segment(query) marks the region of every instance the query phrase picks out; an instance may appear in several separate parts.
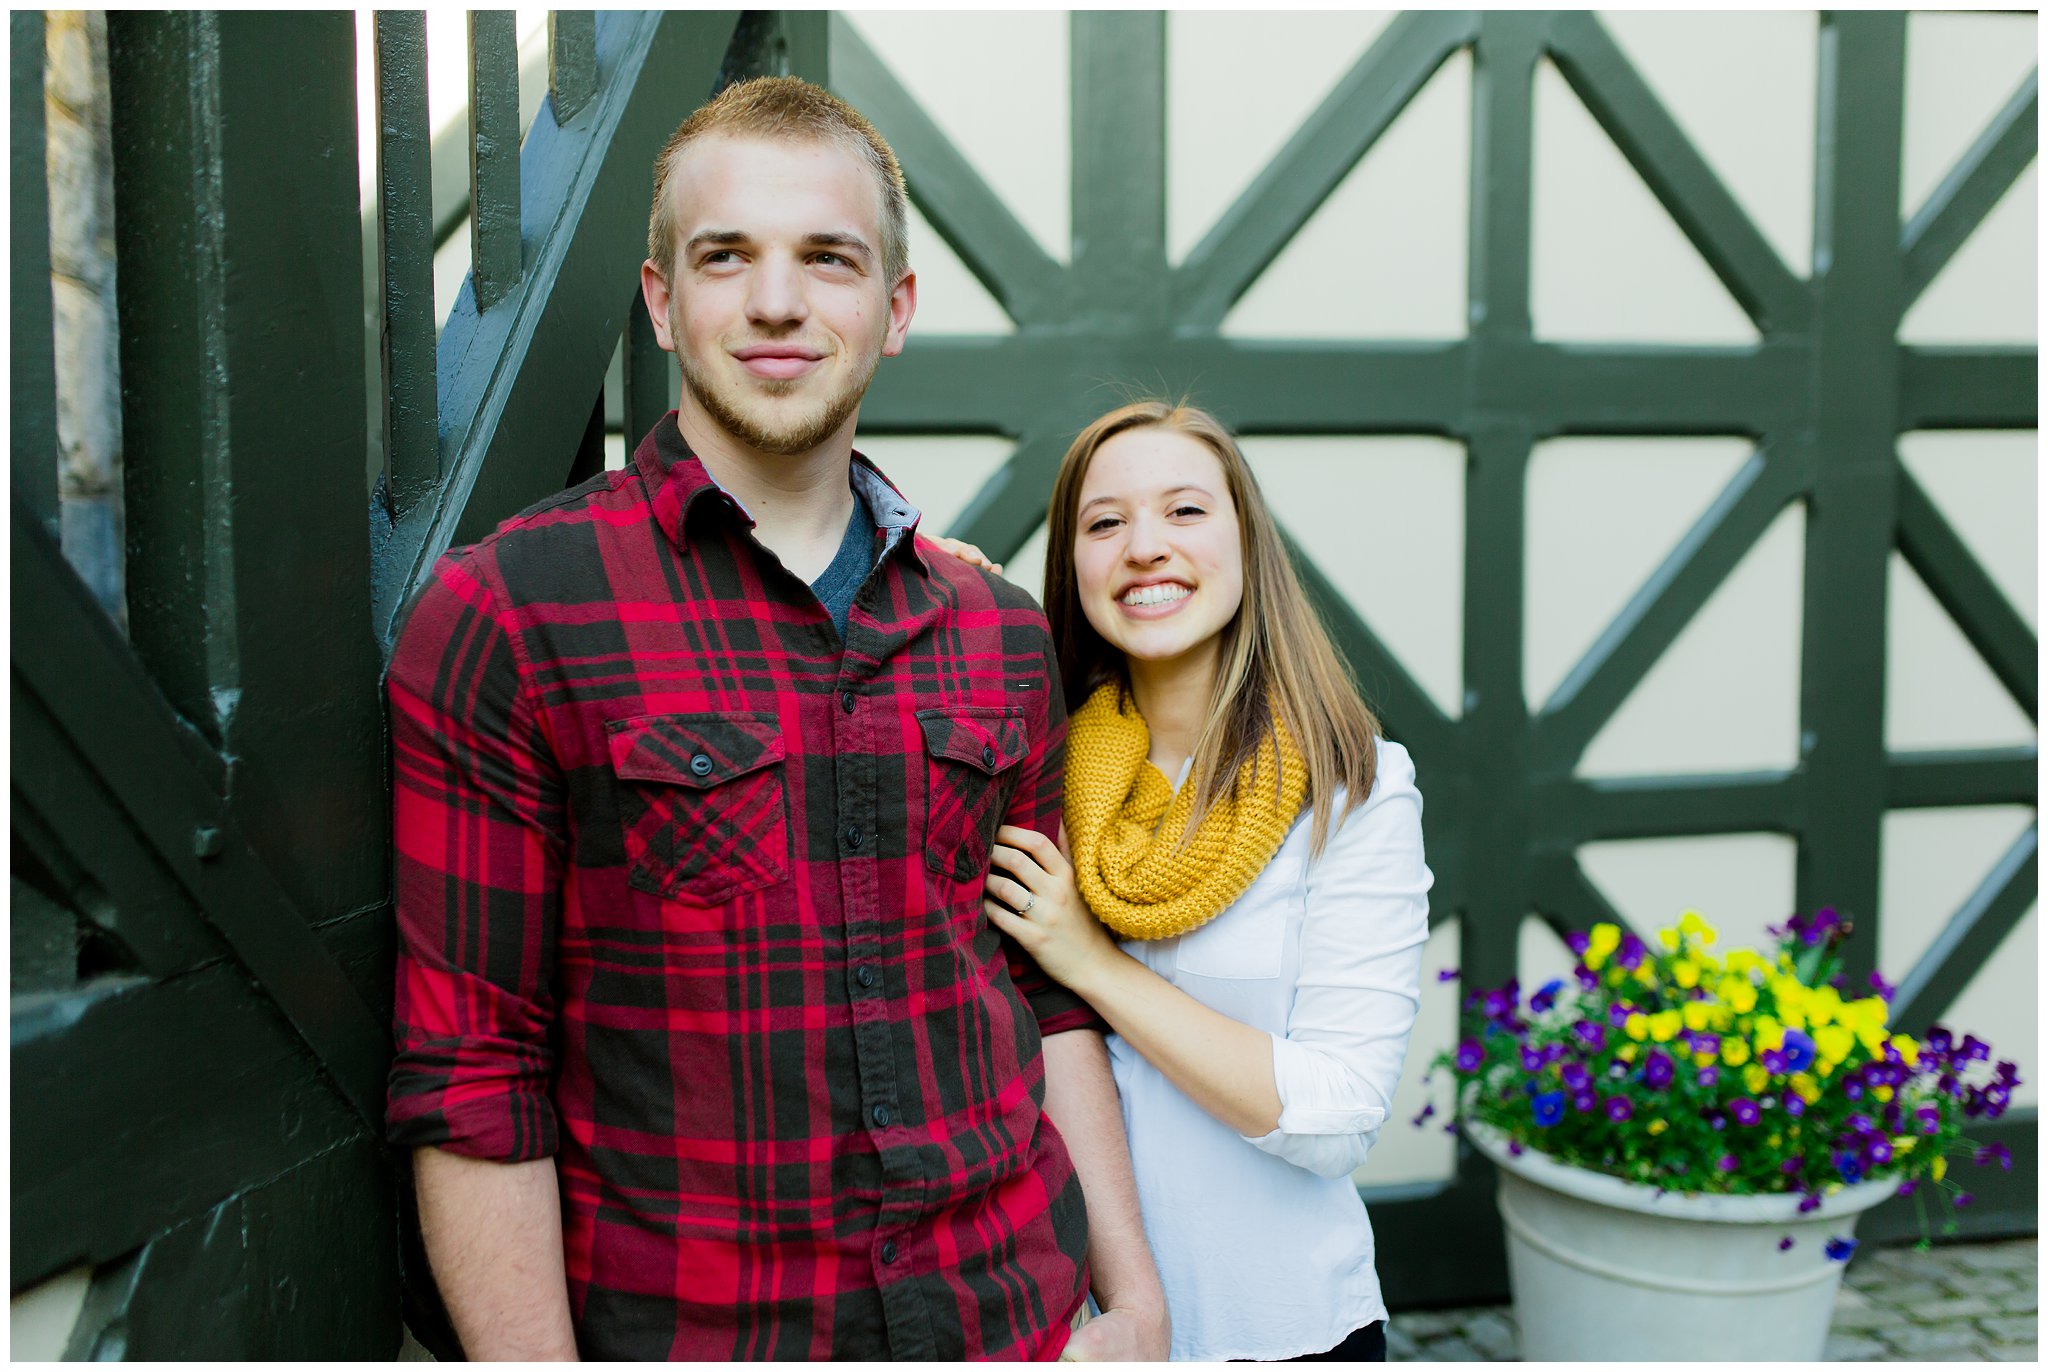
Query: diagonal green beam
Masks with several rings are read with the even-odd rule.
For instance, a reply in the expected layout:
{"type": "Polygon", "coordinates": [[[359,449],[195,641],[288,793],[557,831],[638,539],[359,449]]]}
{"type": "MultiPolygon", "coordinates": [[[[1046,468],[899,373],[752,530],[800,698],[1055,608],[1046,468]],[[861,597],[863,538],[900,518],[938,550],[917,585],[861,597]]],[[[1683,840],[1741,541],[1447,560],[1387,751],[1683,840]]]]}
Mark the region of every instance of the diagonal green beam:
{"type": "Polygon", "coordinates": [[[1573,851],[1552,849],[1540,853],[1531,863],[1532,904],[1537,915],[1562,939],[1572,931],[1585,931],[1600,922],[1612,923],[1625,933],[1636,932],[1628,919],[1620,913],[1584,872],[1573,851]]]}
{"type": "Polygon", "coordinates": [[[1284,536],[1301,582],[1368,702],[1388,730],[1435,772],[1452,772],[1458,752],[1458,729],[1289,534],[1284,536]]]}
{"type": "Polygon", "coordinates": [[[2037,152],[2038,70],[2029,73],[2024,82],[1903,229],[1901,251],[1904,257],[1903,308],[1909,310],[2032,161],[2037,152]]]}
{"type": "Polygon", "coordinates": [[[179,719],[47,535],[18,501],[13,509],[11,564],[15,596],[41,609],[32,627],[15,624],[13,660],[18,689],[29,690],[144,835],[153,851],[305,1041],[345,1099],[373,1129],[381,1128],[390,1043],[387,1027],[371,1014],[340,966],[246,837],[205,774],[186,757],[179,719]],[[108,720],[121,720],[123,728],[108,730],[108,720]]]}
{"type": "Polygon", "coordinates": [[[2032,745],[2001,749],[1890,752],[1887,759],[1887,805],[1892,808],[1915,808],[1993,804],[2038,804],[2038,749],[2032,745]]]}
{"type": "Polygon", "coordinates": [[[1051,323],[1063,317],[1067,295],[1066,269],[1046,253],[841,14],[830,19],[831,76],[835,90],[874,124],[897,154],[915,203],[967,268],[1019,325],[1051,323]]]}
{"type": "Polygon", "coordinates": [[[2038,718],[2038,638],[1910,473],[1901,466],[1897,488],[1898,546],[1903,556],[2014,699],[2032,720],[2038,718]]]}
{"type": "Polygon", "coordinates": [[[1921,1033],[1948,1010],[1976,973],[1983,969],[2022,916],[2037,900],[2038,827],[2031,826],[2012,845],[1939,934],[1933,944],[1899,984],[1893,1003],[1892,1023],[1908,1032],[1921,1033]]]}
{"type": "Polygon", "coordinates": [[[1791,272],[1598,20],[1589,11],[1561,14],[1553,32],[1552,54],[1557,69],[1759,329],[1767,333],[1803,329],[1811,316],[1811,299],[1805,284],[1791,272]]]}
{"type": "Polygon", "coordinates": [[[57,437],[46,122],[43,75],[45,64],[45,15],[39,12],[17,11],[10,15],[10,41],[12,125],[10,173],[11,265],[10,422],[15,501],[28,501],[46,527],[54,534],[59,526],[59,454],[57,437]]]}
{"type": "Polygon", "coordinates": [[[1758,451],[1739,471],[1557,688],[1536,721],[1537,752],[1541,769],[1568,773],[1592,739],[1799,490],[1799,478],[1787,453],[1758,451]]]}
{"type": "Polygon", "coordinates": [[[1900,348],[1899,431],[1924,429],[2026,429],[2038,427],[2038,350],[2034,347],[1982,347],[1916,346],[1900,348]]]}
{"type": "Polygon", "coordinates": [[[1474,40],[1478,18],[1470,12],[1408,12],[1395,18],[1188,255],[1174,274],[1175,316],[1181,329],[1202,330],[1215,328],[1455,50],[1474,40]]]}

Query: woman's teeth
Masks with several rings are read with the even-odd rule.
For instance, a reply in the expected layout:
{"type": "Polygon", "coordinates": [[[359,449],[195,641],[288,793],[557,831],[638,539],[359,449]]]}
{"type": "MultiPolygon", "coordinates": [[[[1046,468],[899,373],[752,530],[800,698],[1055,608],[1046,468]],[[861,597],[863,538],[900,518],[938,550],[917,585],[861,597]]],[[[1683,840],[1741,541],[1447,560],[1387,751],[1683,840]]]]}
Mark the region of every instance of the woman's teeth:
{"type": "Polygon", "coordinates": [[[1121,597],[1121,603],[1128,606],[1138,607],[1162,604],[1185,598],[1192,593],[1188,587],[1170,584],[1159,584],[1134,588],[1121,597]]]}

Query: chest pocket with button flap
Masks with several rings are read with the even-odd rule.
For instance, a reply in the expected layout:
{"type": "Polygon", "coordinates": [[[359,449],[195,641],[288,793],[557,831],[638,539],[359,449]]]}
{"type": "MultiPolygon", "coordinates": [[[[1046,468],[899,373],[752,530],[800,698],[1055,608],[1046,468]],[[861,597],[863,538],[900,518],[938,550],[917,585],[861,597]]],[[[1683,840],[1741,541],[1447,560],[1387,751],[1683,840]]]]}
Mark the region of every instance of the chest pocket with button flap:
{"type": "Polygon", "coordinates": [[[618,794],[630,886],[670,900],[709,906],[788,878],[789,841],[783,781],[784,745],[773,716],[745,714],[689,714],[651,716],[610,722],[606,727],[618,794]]]}
{"type": "Polygon", "coordinates": [[[985,874],[994,834],[1007,810],[1019,776],[1018,766],[1029,747],[1020,707],[944,707],[917,711],[928,754],[925,858],[930,870],[958,881],[980,881],[985,874]]]}

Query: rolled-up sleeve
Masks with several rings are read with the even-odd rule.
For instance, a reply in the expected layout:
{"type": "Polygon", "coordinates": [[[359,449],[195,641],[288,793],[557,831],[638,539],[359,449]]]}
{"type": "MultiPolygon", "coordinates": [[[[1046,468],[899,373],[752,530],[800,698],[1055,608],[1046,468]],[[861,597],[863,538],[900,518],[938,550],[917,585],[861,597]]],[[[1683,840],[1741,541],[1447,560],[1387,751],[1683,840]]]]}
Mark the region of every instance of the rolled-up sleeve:
{"type": "Polygon", "coordinates": [[[399,935],[394,1026],[397,1051],[388,1082],[387,1134],[399,1146],[437,1145],[459,1154],[510,1162],[553,1155],[559,1128],[549,1094],[552,1060],[548,1039],[554,1008],[549,986],[560,910],[564,821],[560,778],[524,682],[516,651],[490,590],[463,558],[444,558],[409,615],[387,675],[394,771],[395,882],[399,935]]]}
{"type": "Polygon", "coordinates": [[[1344,1176],[1363,1164],[1391,1107],[1419,1003],[1431,874],[1424,861],[1420,801],[1412,762],[1401,746],[1381,741],[1375,785],[1366,803],[1346,816],[1309,875],[1297,987],[1285,1034],[1272,1035],[1276,1086],[1282,1109],[1275,1130],[1249,1141],[1262,1150],[1324,1176],[1344,1176]]]}

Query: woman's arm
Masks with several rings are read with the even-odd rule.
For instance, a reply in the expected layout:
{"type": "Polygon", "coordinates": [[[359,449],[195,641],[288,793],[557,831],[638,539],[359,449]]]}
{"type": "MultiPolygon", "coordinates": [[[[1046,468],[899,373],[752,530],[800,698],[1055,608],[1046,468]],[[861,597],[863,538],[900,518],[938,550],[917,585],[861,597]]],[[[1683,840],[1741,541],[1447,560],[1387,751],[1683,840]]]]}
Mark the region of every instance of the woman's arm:
{"type": "Polygon", "coordinates": [[[1000,830],[985,911],[1056,979],[1079,993],[1142,1055],[1197,1105],[1265,1150],[1324,1175],[1341,1175],[1361,1164],[1393,1097],[1417,1007],[1431,874],[1423,863],[1419,798],[1411,761],[1397,745],[1382,744],[1378,782],[1366,804],[1345,816],[1311,875],[1299,978],[1285,1036],[1254,1029],[1202,1004],[1125,954],[1085,908],[1064,855],[1033,831],[1000,830]],[[1028,916],[1014,914],[1030,899],[1028,916]]]}
{"type": "Polygon", "coordinates": [[[1035,831],[1006,825],[998,830],[989,889],[1009,903],[985,899],[984,908],[998,928],[1014,937],[1048,975],[1085,998],[1124,1039],[1200,1107],[1243,1135],[1263,1135],[1275,1128],[1283,1107],[1277,1093],[1271,1037],[1202,1004],[1121,951],[1080,897],[1070,865],[1054,844],[1035,831]],[[1029,914],[1014,913],[1025,904],[1029,892],[1029,914]]]}

